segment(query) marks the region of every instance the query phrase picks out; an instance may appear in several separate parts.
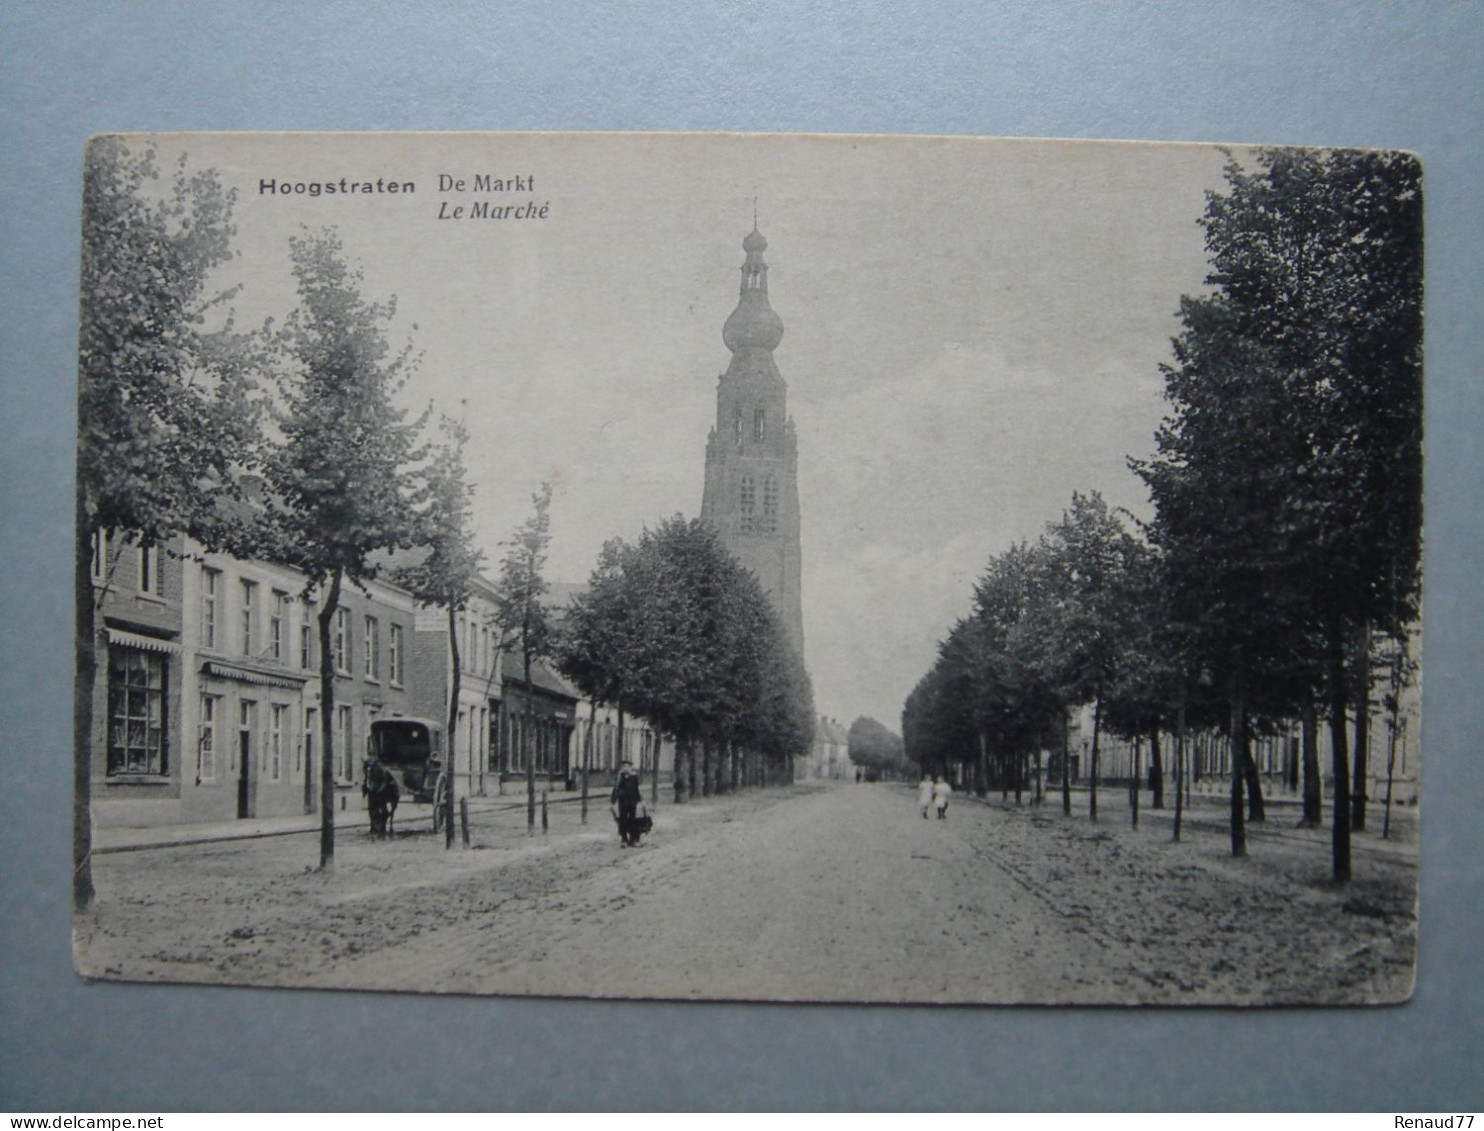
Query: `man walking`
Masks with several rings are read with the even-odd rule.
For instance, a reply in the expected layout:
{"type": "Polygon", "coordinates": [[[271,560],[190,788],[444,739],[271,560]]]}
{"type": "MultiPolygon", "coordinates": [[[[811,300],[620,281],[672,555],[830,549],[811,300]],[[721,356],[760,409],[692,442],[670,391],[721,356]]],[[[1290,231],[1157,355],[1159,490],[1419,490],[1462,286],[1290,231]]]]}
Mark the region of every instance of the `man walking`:
{"type": "Polygon", "coordinates": [[[621,764],[618,777],[611,795],[611,804],[616,805],[616,815],[622,847],[638,846],[639,840],[636,811],[642,795],[639,779],[628,760],[621,764]]]}

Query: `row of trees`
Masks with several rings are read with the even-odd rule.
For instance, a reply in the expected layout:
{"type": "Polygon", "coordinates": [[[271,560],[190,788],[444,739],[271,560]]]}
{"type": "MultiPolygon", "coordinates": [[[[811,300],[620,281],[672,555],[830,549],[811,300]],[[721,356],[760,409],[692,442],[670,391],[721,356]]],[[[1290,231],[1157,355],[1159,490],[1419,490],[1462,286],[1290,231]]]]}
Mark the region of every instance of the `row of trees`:
{"type": "Polygon", "coordinates": [[[657,731],[676,738],[675,800],[726,792],[748,786],[792,781],[793,756],[806,752],[812,737],[813,703],[809,680],[767,595],[754,576],[727,551],[709,524],[676,516],[644,531],[633,545],[616,538],[605,544],[587,588],[568,611],[556,650],[557,666],[592,702],[617,708],[621,734],[625,715],[643,718],[657,731]]]}
{"type": "MultiPolygon", "coordinates": [[[[1096,820],[1098,764],[1102,731],[1112,722],[1131,738],[1144,721],[1139,701],[1146,672],[1137,671],[1136,618],[1154,557],[1096,493],[1074,496],[1070,509],[1033,544],[1019,545],[992,559],[976,584],[973,612],[958,622],[940,647],[938,661],[909,695],[902,718],[907,755],[925,768],[942,773],[953,762],[969,765],[972,789],[1014,791],[1018,802],[1028,784],[1040,777],[1033,762],[1045,748],[1066,752],[1069,711],[1085,702],[1093,705],[1090,812],[1096,820]]],[[[1061,758],[1065,810],[1070,814],[1069,757],[1061,758]]]]}
{"type": "MultiPolygon", "coordinates": [[[[1225,191],[1210,193],[1202,222],[1211,269],[1208,293],[1182,298],[1173,363],[1163,367],[1170,413],[1156,436],[1156,455],[1129,463],[1150,490],[1156,518],[1133,530],[1095,494],[1074,496],[1071,507],[1035,545],[1018,546],[992,560],[976,587],[974,613],[956,626],[906,705],[902,726],[909,754],[926,763],[978,747],[977,773],[1022,785],[1026,759],[1057,742],[1068,708],[1092,704],[1091,809],[1095,817],[1099,734],[1107,726],[1126,737],[1149,736],[1157,758],[1159,732],[1198,725],[1222,727],[1232,743],[1231,844],[1235,856],[1245,852],[1245,819],[1264,819],[1260,784],[1249,749],[1254,729],[1299,719],[1304,730],[1304,823],[1321,822],[1316,717],[1326,717],[1331,741],[1333,876],[1349,880],[1351,828],[1365,827],[1368,730],[1377,685],[1394,737],[1401,690],[1413,668],[1407,641],[1419,610],[1421,523],[1421,172],[1412,156],[1395,153],[1264,150],[1250,169],[1228,160],[1225,191]]],[[[1151,766],[1156,805],[1162,801],[1162,766],[1151,766]]]]}
{"type": "Polygon", "coordinates": [[[908,760],[902,738],[877,720],[867,716],[859,716],[852,722],[848,731],[848,755],[851,762],[873,779],[897,780],[910,774],[912,765],[908,760]]]}

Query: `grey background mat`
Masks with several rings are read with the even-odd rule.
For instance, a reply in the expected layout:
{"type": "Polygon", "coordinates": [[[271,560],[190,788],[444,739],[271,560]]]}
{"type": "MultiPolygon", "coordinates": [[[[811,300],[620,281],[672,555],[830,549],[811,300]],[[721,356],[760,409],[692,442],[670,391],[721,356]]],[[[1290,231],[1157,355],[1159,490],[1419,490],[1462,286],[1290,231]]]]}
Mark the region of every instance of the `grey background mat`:
{"type": "Polygon", "coordinates": [[[0,1108],[15,1110],[553,1108],[1454,1109],[1481,1107],[1480,862],[1481,607],[1473,565],[1483,558],[1480,356],[1484,8],[1476,3],[1060,3],[917,5],[458,3],[12,3],[0,10],[3,391],[0,714],[0,832],[5,890],[0,938],[0,1108]],[[398,129],[818,130],[1393,146],[1422,154],[1427,187],[1427,569],[1424,823],[1419,987],[1410,1006],[1377,1010],[1166,1011],[622,1004],[84,984],[71,973],[68,945],[69,553],[80,170],[84,138],[101,130],[398,129]]]}

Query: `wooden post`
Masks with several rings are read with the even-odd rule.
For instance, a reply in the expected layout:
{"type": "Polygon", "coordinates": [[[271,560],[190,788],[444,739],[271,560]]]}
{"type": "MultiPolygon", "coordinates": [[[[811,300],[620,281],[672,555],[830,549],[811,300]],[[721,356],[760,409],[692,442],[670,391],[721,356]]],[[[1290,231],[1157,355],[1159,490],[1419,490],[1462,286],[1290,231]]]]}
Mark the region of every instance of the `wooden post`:
{"type": "Polygon", "coordinates": [[[470,847],[469,810],[467,797],[460,797],[459,802],[461,833],[463,846],[466,848],[470,847]]]}
{"type": "Polygon", "coordinates": [[[1139,791],[1141,739],[1136,736],[1133,748],[1130,775],[1129,798],[1133,828],[1138,828],[1139,822],[1139,791]]]}
{"type": "Polygon", "coordinates": [[[1174,756],[1175,799],[1176,803],[1173,830],[1173,840],[1178,842],[1181,837],[1184,802],[1188,783],[1187,754],[1187,743],[1185,730],[1186,694],[1183,686],[1177,718],[1176,742],[1174,756]]]}
{"type": "Polygon", "coordinates": [[[541,793],[541,827],[544,836],[548,831],[549,825],[547,791],[543,790],[541,793]]]}

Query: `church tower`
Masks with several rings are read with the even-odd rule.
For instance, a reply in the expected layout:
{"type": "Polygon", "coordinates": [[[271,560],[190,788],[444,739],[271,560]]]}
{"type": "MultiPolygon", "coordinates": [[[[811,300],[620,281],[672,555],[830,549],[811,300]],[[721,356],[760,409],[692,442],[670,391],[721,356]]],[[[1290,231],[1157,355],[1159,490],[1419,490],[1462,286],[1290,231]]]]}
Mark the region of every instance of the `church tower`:
{"type": "Polygon", "coordinates": [[[754,573],[773,602],[792,644],[802,658],[801,562],[796,433],[786,405],[787,386],[772,357],[785,331],[781,320],[768,303],[767,265],[762,257],[768,243],[755,226],[742,242],[744,253],[739,302],[723,327],[722,337],[733,358],[717,385],[717,418],[708,438],[701,517],[715,528],[730,551],[754,573]]]}

